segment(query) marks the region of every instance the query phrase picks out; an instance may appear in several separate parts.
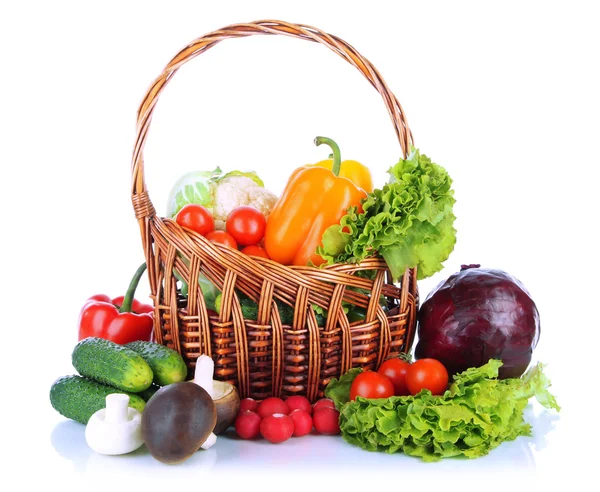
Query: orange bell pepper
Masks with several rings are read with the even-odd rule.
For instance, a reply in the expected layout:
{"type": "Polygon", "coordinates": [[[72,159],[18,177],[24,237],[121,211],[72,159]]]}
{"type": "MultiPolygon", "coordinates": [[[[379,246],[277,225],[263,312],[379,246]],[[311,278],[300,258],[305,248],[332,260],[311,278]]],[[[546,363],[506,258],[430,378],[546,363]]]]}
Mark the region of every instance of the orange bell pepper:
{"type": "Polygon", "coordinates": [[[316,137],[315,142],[317,146],[324,143],[332,147],[333,153],[332,170],[316,165],[301,166],[292,173],[281,196],[270,213],[265,231],[264,244],[268,255],[273,260],[286,265],[306,266],[312,264],[318,266],[324,262],[323,258],[315,252],[321,242],[323,233],[330,226],[339,223],[349,207],[357,206],[362,213],[361,201],[367,197],[366,191],[347,178],[339,176],[341,164],[339,148],[332,140],[324,137],[316,137]]]}

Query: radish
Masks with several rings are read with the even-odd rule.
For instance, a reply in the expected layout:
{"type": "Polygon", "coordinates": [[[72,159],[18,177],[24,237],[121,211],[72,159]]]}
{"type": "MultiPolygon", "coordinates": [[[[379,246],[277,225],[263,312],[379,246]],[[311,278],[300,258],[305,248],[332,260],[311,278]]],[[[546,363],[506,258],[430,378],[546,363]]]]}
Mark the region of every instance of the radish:
{"type": "Polygon", "coordinates": [[[335,404],[334,404],[333,400],[332,400],[328,398],[321,398],[321,399],[314,403],[312,407],[313,412],[322,407],[326,407],[335,408],[335,404]]]}
{"type": "Polygon", "coordinates": [[[285,401],[289,408],[290,414],[293,410],[298,409],[303,410],[310,414],[312,413],[312,407],[310,401],[306,397],[299,395],[295,395],[288,397],[285,401]]]}
{"type": "Polygon", "coordinates": [[[280,398],[276,397],[269,397],[259,403],[258,406],[257,412],[263,419],[268,416],[278,413],[287,415],[289,411],[288,405],[280,398]]]}
{"type": "Polygon", "coordinates": [[[252,412],[257,412],[258,406],[258,402],[252,398],[245,398],[240,401],[240,411],[247,410],[254,411],[252,412]]]}
{"type": "Polygon", "coordinates": [[[295,409],[288,415],[292,420],[294,424],[294,428],[293,437],[301,437],[310,433],[313,427],[313,421],[311,415],[307,411],[299,409],[295,409]]]}
{"type": "Polygon", "coordinates": [[[281,413],[276,413],[263,418],[260,424],[260,432],[265,439],[274,444],[278,444],[287,440],[293,435],[294,429],[294,422],[289,416],[281,413]]]}
{"type": "Polygon", "coordinates": [[[333,435],[340,433],[339,420],[339,412],[335,408],[327,407],[321,407],[314,411],[313,416],[313,424],[315,428],[320,434],[333,435]]]}
{"type": "Polygon", "coordinates": [[[260,432],[261,418],[257,413],[249,410],[242,410],[238,415],[235,421],[234,425],[237,435],[243,439],[251,439],[259,435],[260,432]]]}

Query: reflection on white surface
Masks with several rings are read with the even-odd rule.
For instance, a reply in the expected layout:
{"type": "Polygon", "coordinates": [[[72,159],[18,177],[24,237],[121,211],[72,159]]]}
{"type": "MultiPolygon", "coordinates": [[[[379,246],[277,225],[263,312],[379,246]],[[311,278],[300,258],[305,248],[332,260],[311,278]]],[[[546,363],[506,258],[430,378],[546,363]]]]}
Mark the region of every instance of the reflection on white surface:
{"type": "Polygon", "coordinates": [[[86,464],[90,455],[93,451],[88,447],[85,438],[85,426],[71,420],[65,420],[58,423],[54,428],[51,434],[51,444],[59,455],[64,458],[73,462],[75,471],[80,472],[84,472],[86,468],[86,464]]]}
{"type": "Polygon", "coordinates": [[[381,476],[402,473],[404,477],[422,477],[434,470],[436,478],[464,473],[463,479],[476,481],[484,476],[501,478],[503,474],[517,475],[524,481],[536,479],[536,454],[541,452],[547,446],[556,421],[561,418],[558,414],[530,404],[525,411],[524,419],[532,425],[532,437],[520,437],[513,441],[505,442],[485,456],[474,460],[455,458],[446,459],[435,463],[426,463],[416,458],[403,455],[369,452],[348,444],[339,436],[312,435],[290,440],[278,445],[273,445],[262,439],[250,441],[239,439],[231,429],[219,437],[215,446],[208,450],[201,450],[185,462],[177,465],[165,465],[155,460],[144,446],[130,454],[118,456],[104,456],[91,451],[85,441],[84,426],[72,421],[60,421],[51,432],[51,443],[59,457],[72,463],[75,474],[84,475],[87,483],[91,479],[107,479],[119,475],[135,480],[159,475],[160,479],[181,478],[191,474],[195,477],[212,476],[234,473],[238,478],[264,474],[267,469],[271,475],[291,472],[301,480],[308,470],[311,476],[321,476],[331,479],[334,474],[349,476],[356,468],[378,470],[381,476]],[[157,469],[161,472],[155,475],[152,471],[157,469]]]}
{"type": "Polygon", "coordinates": [[[72,462],[74,466],[74,471],[87,476],[102,476],[117,475],[126,470],[127,475],[133,478],[138,474],[145,475],[149,466],[160,467],[167,471],[170,469],[183,471],[187,468],[193,468],[195,476],[199,476],[202,472],[210,470],[217,461],[218,453],[215,446],[208,450],[201,450],[188,460],[177,465],[166,465],[155,460],[144,446],[131,453],[115,456],[99,454],[90,449],[85,440],[85,426],[70,420],[65,420],[57,424],[54,428],[51,435],[51,442],[58,455],[72,462]]]}

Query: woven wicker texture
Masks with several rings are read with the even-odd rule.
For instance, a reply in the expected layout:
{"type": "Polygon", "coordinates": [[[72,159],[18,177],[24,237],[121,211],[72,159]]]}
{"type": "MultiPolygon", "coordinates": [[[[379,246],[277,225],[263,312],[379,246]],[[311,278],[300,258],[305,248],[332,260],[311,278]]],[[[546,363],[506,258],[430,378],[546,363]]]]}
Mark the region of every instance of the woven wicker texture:
{"type": "Polygon", "coordinates": [[[182,354],[191,372],[199,355],[206,354],[215,359],[215,378],[235,384],[242,397],[264,398],[269,396],[306,395],[312,402],[322,396],[324,388],[332,377],[338,377],[352,367],[376,368],[388,357],[411,348],[419,300],[415,269],[407,270],[398,285],[392,283],[385,262],[380,258],[371,258],[360,264],[334,265],[324,268],[284,266],[269,260],[247,256],[235,250],[208,241],[198,234],[184,230],[172,219],[158,216],[148,194],[144,178],[143,151],[152,117],[160,94],[181,66],[225,39],[259,35],[285,35],[322,44],[356,67],[381,95],[395,129],[404,157],[410,148],[412,136],[400,105],[372,64],[343,40],[312,27],[272,20],[232,25],[205,35],[193,41],[175,56],[151,85],[138,110],[137,132],[132,161],[132,203],[139,224],[155,311],[154,335],[157,342],[173,348],[182,354]],[[209,316],[198,281],[203,274],[223,292],[220,316],[209,316]],[[238,291],[256,301],[258,308],[256,319],[244,319],[238,291]],[[366,319],[350,323],[341,303],[366,309],[366,319]],[[293,307],[293,321],[286,325],[282,324],[278,304],[293,307]],[[312,304],[328,311],[325,326],[319,326],[312,304]],[[190,286],[187,298],[182,295],[174,272],[190,286]],[[379,305],[380,295],[386,296],[386,306],[379,305]]]}

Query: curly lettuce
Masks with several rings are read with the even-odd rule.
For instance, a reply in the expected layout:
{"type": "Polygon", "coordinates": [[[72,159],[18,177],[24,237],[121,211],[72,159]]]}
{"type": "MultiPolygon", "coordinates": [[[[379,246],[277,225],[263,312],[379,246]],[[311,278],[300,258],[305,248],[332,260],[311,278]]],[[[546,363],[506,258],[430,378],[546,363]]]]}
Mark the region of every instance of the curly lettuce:
{"type": "Polygon", "coordinates": [[[407,268],[417,267],[417,279],[424,279],[441,270],[442,264],[453,251],[456,240],[453,209],[455,201],[452,180],[444,168],[436,164],[414,147],[407,159],[402,159],[388,170],[389,179],[382,189],[375,189],[362,203],[363,212],[359,213],[358,207],[351,207],[341,221],[326,230],[317,251],[328,263],[355,263],[378,253],[384,258],[394,279],[398,280],[407,268]]]}
{"type": "Polygon", "coordinates": [[[530,398],[535,397],[544,407],[560,410],[555,398],[547,389],[551,384],[543,372],[543,365],[539,363],[526,372],[521,378],[498,379],[498,370],[503,362],[493,359],[483,366],[469,369],[454,376],[454,381],[443,395],[434,397],[429,390],[423,390],[415,396],[405,396],[376,399],[357,398],[349,402],[349,393],[352,380],[363,370],[353,369],[339,379],[333,379],[326,388],[325,395],[333,400],[340,413],[340,427],[343,439],[368,451],[399,452],[418,457],[425,461],[438,461],[443,458],[458,456],[473,458],[484,456],[504,441],[514,440],[519,436],[531,436],[531,426],[524,420],[523,412],[530,398]]]}

